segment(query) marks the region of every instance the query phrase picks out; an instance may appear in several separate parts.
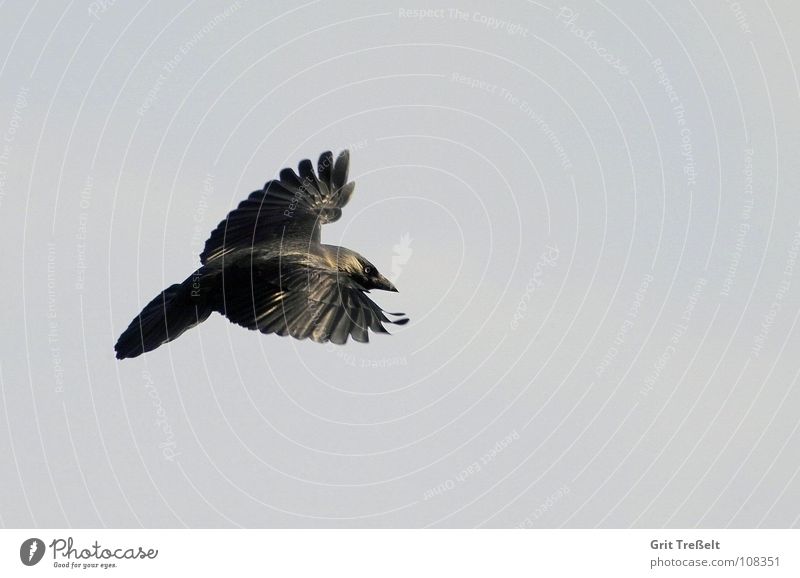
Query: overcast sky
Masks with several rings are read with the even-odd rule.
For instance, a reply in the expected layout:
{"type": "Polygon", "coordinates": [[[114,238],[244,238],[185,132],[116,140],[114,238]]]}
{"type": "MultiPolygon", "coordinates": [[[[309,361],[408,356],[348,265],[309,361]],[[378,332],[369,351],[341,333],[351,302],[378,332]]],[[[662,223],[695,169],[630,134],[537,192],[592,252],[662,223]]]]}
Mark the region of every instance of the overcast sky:
{"type": "Polygon", "coordinates": [[[72,3],[58,8],[13,0],[0,6],[0,237],[3,249],[0,367],[0,524],[7,526],[413,526],[587,527],[796,526],[799,517],[797,412],[800,214],[798,41],[800,10],[793,2],[533,2],[428,4],[321,2],[72,3]],[[395,281],[400,293],[372,293],[381,307],[409,314],[411,323],[367,344],[336,347],[252,333],[216,315],[172,343],[136,359],[116,361],[112,344],[148,300],[195,269],[204,239],[232,207],[287,165],[349,147],[356,191],[341,220],[322,229],[323,241],[357,250],[395,281]]]}

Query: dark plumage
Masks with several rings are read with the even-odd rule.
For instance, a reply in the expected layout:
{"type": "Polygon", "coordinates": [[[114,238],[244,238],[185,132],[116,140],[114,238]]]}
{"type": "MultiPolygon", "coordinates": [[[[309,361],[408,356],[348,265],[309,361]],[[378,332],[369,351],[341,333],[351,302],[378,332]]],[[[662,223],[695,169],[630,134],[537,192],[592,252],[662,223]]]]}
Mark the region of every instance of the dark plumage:
{"type": "MultiPolygon", "coordinates": [[[[235,323],[254,330],[302,339],[343,344],[350,338],[367,343],[370,331],[387,334],[384,323],[405,324],[408,318],[392,319],[364,293],[372,289],[398,291],[371,263],[357,253],[346,248],[320,244],[320,225],[338,220],[353,191],[355,183],[347,181],[349,154],[344,150],[334,162],[331,151],[320,155],[316,173],[310,160],[300,161],[298,175],[290,169],[281,170],[279,179],[267,182],[263,189],[254,192],[224,219],[212,233],[200,255],[202,266],[182,283],[170,286],[150,302],[121,335],[115,346],[117,358],[135,357],[174,339],[216,311],[235,323]]],[[[399,317],[403,313],[388,313],[399,317]]]]}

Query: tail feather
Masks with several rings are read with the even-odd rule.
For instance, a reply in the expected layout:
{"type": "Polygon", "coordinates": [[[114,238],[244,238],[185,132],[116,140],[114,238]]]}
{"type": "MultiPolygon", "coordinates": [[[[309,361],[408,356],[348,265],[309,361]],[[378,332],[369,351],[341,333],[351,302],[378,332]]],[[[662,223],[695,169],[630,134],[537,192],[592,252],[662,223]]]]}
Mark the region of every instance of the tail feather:
{"type": "MultiPolygon", "coordinates": [[[[190,297],[190,286],[185,283],[171,285],[147,304],[140,314],[134,319],[118,339],[115,348],[117,359],[136,357],[178,337],[187,330],[205,320],[213,310],[190,297]]],[[[187,281],[191,283],[191,276],[187,281]]]]}

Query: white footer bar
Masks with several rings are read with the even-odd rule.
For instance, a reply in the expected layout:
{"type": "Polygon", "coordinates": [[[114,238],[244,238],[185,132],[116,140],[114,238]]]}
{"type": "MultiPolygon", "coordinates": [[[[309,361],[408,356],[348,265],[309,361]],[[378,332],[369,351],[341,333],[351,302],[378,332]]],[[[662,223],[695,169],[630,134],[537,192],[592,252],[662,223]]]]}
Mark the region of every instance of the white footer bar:
{"type": "Polygon", "coordinates": [[[39,530],[0,530],[0,576],[148,576],[185,576],[195,572],[203,575],[305,577],[443,577],[564,576],[708,576],[765,577],[800,576],[800,530],[102,530],[43,529],[39,530]]]}

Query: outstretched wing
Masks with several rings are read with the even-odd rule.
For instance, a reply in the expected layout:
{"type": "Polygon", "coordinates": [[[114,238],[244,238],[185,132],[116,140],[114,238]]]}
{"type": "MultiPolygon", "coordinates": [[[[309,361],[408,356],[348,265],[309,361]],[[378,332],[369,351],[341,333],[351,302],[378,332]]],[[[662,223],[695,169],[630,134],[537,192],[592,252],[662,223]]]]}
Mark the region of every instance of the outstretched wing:
{"type": "Polygon", "coordinates": [[[200,257],[202,264],[239,249],[249,249],[265,241],[282,239],[288,242],[320,242],[320,225],[338,220],[353,191],[355,184],[347,181],[348,176],[349,154],[347,150],[340,153],[335,162],[330,151],[324,152],[319,158],[316,174],[311,160],[300,161],[297,173],[288,168],[281,171],[279,179],[267,182],[263,189],[252,193],[216,227],[207,241],[200,257]]]}
{"type": "MultiPolygon", "coordinates": [[[[329,341],[336,344],[345,344],[349,336],[360,342],[369,342],[369,330],[378,333],[388,333],[383,323],[402,325],[409,321],[406,317],[392,319],[347,277],[329,271],[284,262],[281,267],[277,263],[270,269],[262,267],[250,269],[232,267],[226,271],[226,276],[223,314],[233,322],[253,330],[301,339],[309,338],[320,343],[329,341]],[[279,268],[284,274],[276,274],[279,268]]],[[[393,316],[402,316],[402,313],[388,313],[393,316]]]]}

